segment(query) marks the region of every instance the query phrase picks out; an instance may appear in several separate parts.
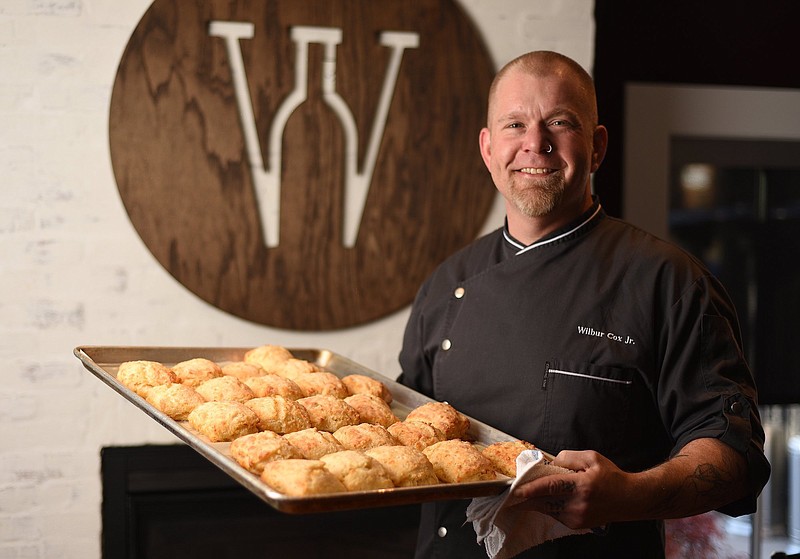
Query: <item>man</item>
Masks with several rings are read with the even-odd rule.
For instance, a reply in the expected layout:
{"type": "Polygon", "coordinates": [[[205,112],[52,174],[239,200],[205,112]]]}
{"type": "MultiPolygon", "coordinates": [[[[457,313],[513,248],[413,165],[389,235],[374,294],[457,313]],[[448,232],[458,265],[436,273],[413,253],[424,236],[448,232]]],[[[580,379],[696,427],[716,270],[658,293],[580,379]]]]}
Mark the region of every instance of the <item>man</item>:
{"type": "MultiPolygon", "coordinates": [[[[606,214],[591,192],[590,176],[601,164],[607,147],[607,130],[599,124],[593,80],[575,61],[553,52],[533,52],[512,61],[499,72],[490,90],[487,127],[480,132],[480,152],[495,184],[505,200],[507,216],[505,227],[480,239],[445,261],[422,286],[413,306],[400,356],[401,382],[505,432],[558,455],[554,464],[575,470],[577,474],[545,477],[520,487],[518,494],[527,499],[519,506],[549,514],[570,528],[606,528],[602,533],[569,536],[532,548],[520,557],[664,557],[663,519],[687,516],[715,509],[735,515],[754,512],[756,499],[769,475],[752,376],[743,357],[736,313],[722,287],[697,260],[675,247],[606,214]]],[[[417,557],[486,557],[470,524],[465,524],[465,501],[424,504],[417,557]]]]}

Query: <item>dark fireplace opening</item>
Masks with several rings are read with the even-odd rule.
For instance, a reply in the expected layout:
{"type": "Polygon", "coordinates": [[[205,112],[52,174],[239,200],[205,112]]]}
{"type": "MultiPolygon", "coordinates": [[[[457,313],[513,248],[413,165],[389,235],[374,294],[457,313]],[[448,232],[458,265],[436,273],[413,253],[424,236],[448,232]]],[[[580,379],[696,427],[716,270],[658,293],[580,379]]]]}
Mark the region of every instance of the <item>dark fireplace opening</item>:
{"type": "Polygon", "coordinates": [[[419,505],[411,505],[303,515],[287,514],[277,511],[244,488],[192,449],[184,445],[149,445],[133,447],[106,447],[101,452],[103,493],[102,514],[102,556],[107,559],[208,559],[291,558],[413,558],[419,519],[419,505]]]}

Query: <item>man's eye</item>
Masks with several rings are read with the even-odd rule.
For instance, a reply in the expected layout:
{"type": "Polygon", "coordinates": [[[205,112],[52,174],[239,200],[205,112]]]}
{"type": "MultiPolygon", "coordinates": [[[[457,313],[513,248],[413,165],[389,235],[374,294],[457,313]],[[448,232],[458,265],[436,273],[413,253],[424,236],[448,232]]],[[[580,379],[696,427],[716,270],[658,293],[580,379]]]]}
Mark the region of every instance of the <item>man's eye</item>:
{"type": "Polygon", "coordinates": [[[517,122],[513,122],[508,125],[508,128],[519,128],[523,127],[522,123],[517,122]]]}

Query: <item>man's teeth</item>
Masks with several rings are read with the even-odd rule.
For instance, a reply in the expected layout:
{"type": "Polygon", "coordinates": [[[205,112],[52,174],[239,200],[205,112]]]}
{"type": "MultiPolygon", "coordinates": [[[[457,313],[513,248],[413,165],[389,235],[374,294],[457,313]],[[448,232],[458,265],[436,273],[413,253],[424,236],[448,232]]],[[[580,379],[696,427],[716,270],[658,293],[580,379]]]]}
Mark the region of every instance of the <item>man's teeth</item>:
{"type": "Polygon", "coordinates": [[[549,172],[550,170],[546,168],[522,168],[521,167],[520,172],[531,174],[544,174],[549,172]]]}

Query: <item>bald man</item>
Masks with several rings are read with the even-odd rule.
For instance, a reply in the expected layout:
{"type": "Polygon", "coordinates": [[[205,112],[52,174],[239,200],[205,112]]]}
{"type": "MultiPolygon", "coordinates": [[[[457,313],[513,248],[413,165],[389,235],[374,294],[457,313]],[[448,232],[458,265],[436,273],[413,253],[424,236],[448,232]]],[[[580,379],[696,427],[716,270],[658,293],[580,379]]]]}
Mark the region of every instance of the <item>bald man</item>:
{"type": "MultiPolygon", "coordinates": [[[[750,514],[769,475],[753,377],[741,351],[741,336],[734,307],[719,282],[694,258],[673,245],[606,214],[591,188],[591,175],[602,165],[609,134],[599,123],[593,79],[578,63],[558,53],[542,51],[525,54],[502,67],[490,89],[487,125],[479,134],[480,153],[496,187],[505,200],[506,225],[451,256],[423,284],[414,302],[400,356],[401,382],[435,399],[448,402],[462,412],[557,455],[554,464],[575,470],[577,474],[542,478],[517,488],[523,508],[546,513],[571,528],[604,528],[589,534],[566,537],[531,548],[519,557],[664,557],[663,519],[688,516],[716,509],[732,515],[750,514]]],[[[424,504],[416,557],[487,557],[465,515],[466,500],[424,504]]]]}

